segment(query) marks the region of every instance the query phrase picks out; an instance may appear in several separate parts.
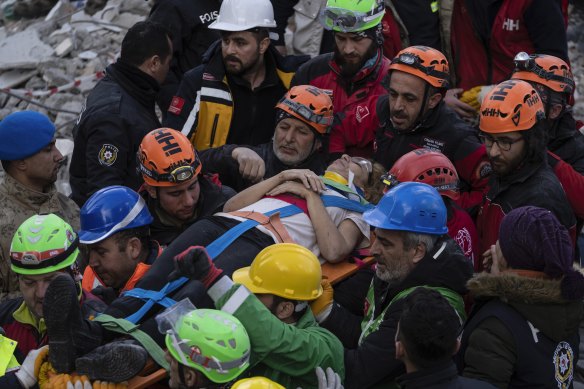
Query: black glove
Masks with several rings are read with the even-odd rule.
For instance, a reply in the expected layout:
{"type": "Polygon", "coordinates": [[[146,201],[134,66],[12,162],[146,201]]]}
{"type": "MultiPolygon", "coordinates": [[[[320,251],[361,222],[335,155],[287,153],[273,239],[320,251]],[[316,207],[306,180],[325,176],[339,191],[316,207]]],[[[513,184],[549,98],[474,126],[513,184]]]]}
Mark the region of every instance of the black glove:
{"type": "Polygon", "coordinates": [[[118,297],[118,293],[116,292],[114,288],[110,287],[98,286],[91,291],[91,293],[102,300],[105,304],[109,305],[118,297]]]}
{"type": "Polygon", "coordinates": [[[169,275],[169,280],[173,280],[182,277],[187,277],[191,279],[200,281],[208,288],[219,276],[222,272],[222,270],[216,267],[203,246],[191,246],[178,255],[174,257],[175,270],[169,275]]]}

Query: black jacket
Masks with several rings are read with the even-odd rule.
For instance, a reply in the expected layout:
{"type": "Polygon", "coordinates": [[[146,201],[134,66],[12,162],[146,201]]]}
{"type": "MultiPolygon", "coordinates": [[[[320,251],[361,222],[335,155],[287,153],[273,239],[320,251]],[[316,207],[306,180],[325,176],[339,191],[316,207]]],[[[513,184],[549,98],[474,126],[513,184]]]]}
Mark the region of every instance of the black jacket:
{"type": "MultiPolygon", "coordinates": [[[[219,174],[220,180],[227,185],[239,192],[252,184],[243,178],[239,172],[239,166],[236,160],[231,156],[234,149],[242,146],[229,144],[216,148],[205,150],[199,153],[203,168],[207,172],[219,174]]],[[[255,146],[245,146],[254,151],[265,161],[265,172],[264,179],[270,178],[283,171],[289,169],[308,169],[319,175],[323,174],[327,165],[325,155],[319,152],[313,153],[309,158],[298,165],[294,166],[287,166],[278,159],[273,150],[273,143],[269,142],[255,146]]]]}
{"type": "Polygon", "coordinates": [[[565,162],[571,165],[578,172],[584,175],[584,135],[577,130],[575,120],[571,113],[567,112],[560,117],[554,124],[549,133],[548,150],[555,154],[565,162]]]}
{"type": "Polygon", "coordinates": [[[107,67],[105,76],[88,95],[84,108],[73,131],[74,137],[74,148],[70,170],[70,182],[72,190],[72,199],[81,207],[90,195],[99,189],[112,185],[123,185],[137,191],[142,181],[136,170],[137,166],[136,153],[145,134],[161,126],[155,112],[155,100],[159,87],[154,79],[133,66],[118,62],[107,67]]]}
{"type": "Polygon", "coordinates": [[[401,389],[495,389],[495,387],[489,383],[475,379],[458,376],[456,366],[452,361],[447,364],[402,375],[396,380],[401,389]]]}
{"type": "MultiPolygon", "coordinates": [[[[405,371],[403,363],[395,358],[395,341],[396,329],[403,307],[403,298],[392,303],[387,310],[378,329],[363,339],[359,346],[358,341],[361,334],[361,323],[364,318],[352,314],[339,305],[335,303],[329,316],[321,325],[337,335],[345,347],[345,388],[365,389],[381,383],[388,384],[405,371]]],[[[375,276],[373,280],[375,305],[374,317],[379,317],[390,302],[397,294],[407,289],[417,286],[427,286],[446,287],[462,295],[466,293],[465,283],[472,276],[473,270],[472,266],[455,241],[445,235],[437,241],[433,251],[429,253],[421,260],[401,283],[391,286],[375,276]],[[437,254],[437,258],[432,257],[437,254]]]]}
{"type": "Polygon", "coordinates": [[[158,97],[158,102],[163,112],[167,110],[172,97],[177,91],[181,80],[185,72],[196,67],[201,64],[203,55],[212,43],[220,38],[219,31],[208,28],[209,24],[215,21],[219,13],[220,1],[216,0],[159,0],[154,5],[150,13],[149,20],[157,22],[165,26],[171,32],[173,47],[173,57],[169,72],[158,97]]]}
{"type": "Polygon", "coordinates": [[[469,209],[480,204],[487,185],[491,169],[485,147],[481,144],[476,131],[470,127],[442,102],[429,114],[415,131],[407,133],[400,133],[392,126],[388,101],[389,96],[385,95],[378,99],[377,108],[379,120],[382,125],[376,135],[376,147],[375,159],[389,170],[399,158],[410,151],[420,148],[425,148],[440,152],[450,159],[454,165],[461,181],[461,197],[460,204],[464,209],[469,209]]]}
{"type": "Polygon", "coordinates": [[[227,186],[218,185],[212,182],[205,176],[199,176],[200,194],[195,213],[192,219],[187,222],[178,224],[171,222],[172,218],[165,211],[160,208],[156,199],[151,198],[146,190],[141,191],[141,194],[147,202],[149,210],[154,219],[150,227],[151,237],[164,247],[169,245],[178,236],[191,225],[201,218],[215,214],[214,213],[221,212],[226,201],[233,197],[236,193],[233,189],[227,186]]]}

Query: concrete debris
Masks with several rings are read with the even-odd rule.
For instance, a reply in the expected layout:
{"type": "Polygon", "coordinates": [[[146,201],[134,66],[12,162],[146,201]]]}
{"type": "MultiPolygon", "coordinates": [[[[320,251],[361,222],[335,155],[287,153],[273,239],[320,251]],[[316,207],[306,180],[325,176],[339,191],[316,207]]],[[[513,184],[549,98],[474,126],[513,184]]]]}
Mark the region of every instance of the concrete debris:
{"type": "Polygon", "coordinates": [[[25,69],[35,68],[44,62],[50,59],[54,52],[53,48],[42,42],[39,37],[36,29],[28,29],[7,37],[0,42],[0,70],[12,69],[16,68],[25,69]]]}
{"type": "Polygon", "coordinates": [[[71,38],[66,38],[56,47],[55,48],[55,53],[58,57],[62,57],[70,53],[73,49],[74,44],[71,38]]]}
{"type": "Polygon", "coordinates": [[[25,69],[13,69],[0,74],[0,89],[8,88],[12,88],[21,84],[25,82],[35,75],[39,72],[35,69],[31,70],[25,69]]]}

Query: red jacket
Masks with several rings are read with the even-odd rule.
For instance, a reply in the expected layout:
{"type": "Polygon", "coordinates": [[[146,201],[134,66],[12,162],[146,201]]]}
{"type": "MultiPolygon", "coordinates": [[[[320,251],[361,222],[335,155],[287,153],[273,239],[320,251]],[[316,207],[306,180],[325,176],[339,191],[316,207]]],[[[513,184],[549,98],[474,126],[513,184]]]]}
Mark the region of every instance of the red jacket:
{"type": "Polygon", "coordinates": [[[329,140],[329,153],[346,153],[353,156],[371,157],[373,153],[373,143],[379,123],[376,112],[376,103],[379,96],[387,94],[387,78],[390,62],[379,50],[375,62],[361,70],[350,80],[341,77],[339,67],[333,59],[333,53],[317,56],[300,67],[292,80],[291,85],[311,85],[324,89],[332,91],[335,118],[329,140]]]}
{"type": "Polygon", "coordinates": [[[463,253],[472,263],[476,272],[478,269],[478,265],[481,260],[481,256],[479,254],[479,247],[478,234],[473,220],[467,212],[454,203],[451,207],[452,213],[447,220],[448,234],[452,239],[458,243],[463,253]]]}
{"type": "Polygon", "coordinates": [[[513,0],[504,0],[473,8],[469,7],[469,1],[455,0],[451,24],[452,30],[451,43],[457,82],[457,86],[466,90],[478,85],[497,84],[510,77],[514,66],[513,59],[518,52],[537,53],[554,55],[567,60],[567,43],[563,11],[562,6],[557,1],[513,0]]]}

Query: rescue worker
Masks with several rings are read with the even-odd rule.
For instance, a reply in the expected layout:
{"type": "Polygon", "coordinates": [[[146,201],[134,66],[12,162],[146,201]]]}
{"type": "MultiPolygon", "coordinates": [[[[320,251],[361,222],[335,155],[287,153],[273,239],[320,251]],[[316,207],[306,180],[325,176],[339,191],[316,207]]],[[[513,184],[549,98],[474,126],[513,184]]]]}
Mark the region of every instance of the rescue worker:
{"type": "Polygon", "coordinates": [[[479,243],[475,224],[469,214],[456,203],[460,196],[458,173],[453,164],[446,156],[441,153],[424,148],[411,151],[399,158],[389,171],[382,177],[382,181],[386,185],[384,193],[391,188],[401,182],[422,182],[432,186],[440,193],[445,204],[447,212],[447,219],[448,235],[457,242],[465,256],[471,261],[476,269],[482,259],[479,253],[479,243]]]}
{"type": "Polygon", "coordinates": [[[139,192],[146,202],[153,220],[150,226],[150,236],[162,246],[167,246],[188,227],[198,220],[222,210],[224,203],[236,193],[231,188],[221,185],[216,176],[200,174],[202,166],[199,156],[186,136],[179,132],[168,128],[159,128],[148,133],[141,142],[138,152],[139,169],[145,182],[139,192]]]}
{"type": "Polygon", "coordinates": [[[164,114],[170,105],[172,97],[176,94],[184,73],[200,65],[205,52],[220,36],[216,30],[209,29],[209,25],[217,18],[221,1],[215,0],[190,1],[174,0],[156,0],[153,5],[147,20],[159,23],[168,29],[172,38],[173,53],[168,74],[161,86],[157,101],[161,110],[164,114]]]}
{"type": "Polygon", "coordinates": [[[121,52],[119,60],[107,67],[105,77],[97,83],[86,99],[85,106],[73,131],[75,145],[69,170],[72,193],[71,198],[81,207],[90,196],[99,189],[113,185],[123,185],[137,191],[141,184],[141,178],[136,171],[137,164],[135,156],[142,138],[150,131],[161,126],[155,111],[155,100],[161,84],[165,79],[172,56],[172,43],[165,28],[153,22],[147,21],[137,23],[129,29],[122,42],[121,52]]]}
{"type": "Polygon", "coordinates": [[[237,191],[241,191],[252,184],[271,177],[287,169],[307,169],[319,174],[323,174],[326,167],[325,156],[321,151],[322,146],[327,140],[333,121],[333,107],[331,99],[325,91],[312,86],[294,86],[276,105],[276,120],[274,136],[271,142],[256,146],[238,145],[226,145],[216,148],[206,150],[200,153],[204,168],[219,175],[222,181],[237,191]]]}
{"type": "Polygon", "coordinates": [[[163,125],[178,130],[189,138],[198,151],[229,144],[256,145],[268,142],[273,137],[275,113],[273,108],[290,87],[290,81],[299,63],[304,58],[284,58],[271,46],[268,29],[275,27],[272,5],[268,0],[224,0],[222,4],[216,21],[209,25],[210,29],[219,30],[222,40],[211,46],[205,55],[201,65],[185,73],[177,94],[173,98],[163,125]]]}
{"type": "Polygon", "coordinates": [[[389,190],[375,207],[363,214],[364,220],[375,228],[376,238],[369,250],[376,260],[376,270],[366,298],[364,318],[350,313],[345,308],[333,301],[334,293],[329,287],[324,288],[328,291],[312,304],[312,309],[320,325],[337,335],[345,347],[345,387],[359,389],[380,385],[386,387],[405,371],[403,363],[396,358],[395,347],[396,328],[403,309],[403,298],[417,287],[426,286],[435,289],[445,296],[461,317],[465,317],[462,295],[466,293],[465,283],[472,276],[472,266],[455,241],[446,235],[446,208],[440,194],[429,185],[417,182],[404,182],[389,190]]]}
{"type": "Polygon", "coordinates": [[[47,215],[33,215],[21,224],[14,235],[10,249],[11,257],[11,269],[18,277],[19,288],[22,293],[22,297],[5,301],[0,306],[0,325],[4,330],[8,338],[18,342],[15,352],[16,359],[21,363],[30,351],[42,347],[48,343],[43,304],[48,286],[52,280],[60,274],[64,274],[75,281],[77,293],[77,304],[81,306],[81,315],[86,318],[103,311],[106,306],[101,301],[91,294],[82,291],[80,283],[81,277],[76,261],[79,253],[78,245],[80,241],[70,225],[54,214],[47,215]]]}
{"type": "Polygon", "coordinates": [[[378,101],[377,110],[382,126],[377,133],[376,138],[377,151],[374,158],[388,169],[402,156],[413,149],[426,148],[443,153],[455,166],[461,182],[461,195],[458,203],[472,214],[481,201],[488,181],[488,177],[491,171],[485,148],[480,142],[474,130],[467,125],[453,112],[444,105],[443,96],[449,84],[449,66],[445,56],[440,51],[424,46],[412,46],[401,51],[392,61],[390,68],[389,95],[383,96],[378,101]]]}
{"type": "Polygon", "coordinates": [[[546,133],[547,138],[548,162],[561,183],[576,215],[580,220],[584,219],[584,204],[579,200],[584,190],[584,136],[577,129],[577,124],[572,114],[569,102],[575,90],[575,83],[569,65],[560,58],[549,55],[538,54],[532,55],[522,52],[515,57],[515,69],[511,79],[517,79],[527,81],[536,89],[542,100],[548,126],[546,133]]]}
{"type": "Polygon", "coordinates": [[[326,29],[333,31],[335,41],[334,52],[317,56],[301,66],[292,81],[292,85],[312,85],[332,92],[335,117],[328,147],[332,160],[345,153],[353,156],[370,157],[373,153],[373,143],[379,122],[375,106],[378,97],[387,93],[387,77],[390,61],[383,56],[382,49],[383,42],[381,21],[386,10],[381,0],[365,0],[357,2],[350,0],[328,0],[320,21],[326,29]]]}
{"type": "Polygon", "coordinates": [[[59,215],[77,230],[79,226],[79,208],[73,201],[57,191],[55,184],[58,172],[64,160],[62,155],[55,145],[56,128],[46,115],[31,111],[22,111],[9,114],[0,123],[0,160],[5,174],[0,186],[0,208],[2,212],[0,219],[0,301],[20,296],[18,276],[10,270],[10,244],[15,232],[22,223],[32,215],[42,213],[53,213],[59,215]]]}
{"type": "Polygon", "coordinates": [[[343,351],[341,343],[332,333],[318,326],[308,304],[322,294],[321,279],[321,267],[317,257],[304,247],[291,243],[281,243],[267,247],[257,255],[250,266],[238,270],[232,275],[233,280],[216,267],[202,247],[191,246],[175,258],[175,277],[182,276],[201,281],[207,289],[217,308],[233,315],[243,324],[249,336],[251,348],[249,375],[260,375],[273,380],[287,388],[317,388],[318,384],[314,372],[316,367],[331,368],[344,378],[343,351]]]}
{"type": "Polygon", "coordinates": [[[517,53],[524,51],[553,55],[568,61],[568,50],[566,30],[567,22],[568,1],[546,1],[504,0],[493,2],[478,2],[470,0],[455,0],[446,2],[451,7],[446,7],[441,21],[445,50],[450,52],[452,62],[454,83],[451,85],[457,87],[447,92],[446,103],[463,118],[471,120],[477,116],[477,111],[471,106],[456,98],[460,92],[497,84],[507,79],[513,71],[513,59],[517,53]]]}
{"type": "Polygon", "coordinates": [[[461,371],[464,376],[487,381],[500,388],[535,387],[574,387],[574,371],[578,358],[579,335],[578,330],[583,311],[584,279],[580,269],[574,267],[572,242],[567,230],[549,210],[532,206],[514,208],[504,217],[500,225],[499,239],[490,249],[491,255],[486,267],[487,271],[476,275],[467,284],[478,307],[465,325],[460,352],[461,371]]]}
{"type": "Polygon", "coordinates": [[[168,384],[171,389],[188,388],[204,388],[215,387],[232,382],[249,368],[251,349],[250,340],[245,327],[236,317],[229,313],[212,309],[196,309],[184,299],[156,317],[159,327],[165,335],[166,352],[164,357],[170,364],[170,378],[168,384]],[[194,354],[193,349],[197,350],[194,354]]]}
{"type": "Polygon", "coordinates": [[[84,290],[99,296],[108,304],[121,293],[132,288],[147,272],[160,253],[161,250],[157,242],[152,240],[149,229],[153,219],[144,200],[135,192],[128,188],[120,186],[111,186],[102,189],[93,194],[84,205],[81,210],[81,228],[78,233],[88,264],[84,271],[82,285],[84,290]]]}
{"type": "Polygon", "coordinates": [[[420,287],[404,298],[404,307],[397,326],[395,342],[396,357],[404,362],[407,373],[397,378],[397,382],[400,388],[407,389],[423,388],[434,389],[446,388],[469,389],[494,389],[495,387],[483,381],[459,376],[452,357],[458,350],[460,346],[460,334],[462,330],[462,320],[444,297],[436,290],[420,287]]]}
{"type": "Polygon", "coordinates": [[[519,80],[508,80],[496,86],[485,98],[481,106],[479,127],[481,131],[480,137],[487,148],[493,171],[489,184],[490,187],[477,218],[477,229],[479,236],[481,255],[488,254],[489,249],[498,239],[499,227],[504,216],[515,208],[528,205],[538,206],[550,210],[571,233],[575,243],[576,232],[575,227],[576,221],[563,189],[546,160],[546,127],[544,106],[539,95],[529,83],[519,80]]]}

